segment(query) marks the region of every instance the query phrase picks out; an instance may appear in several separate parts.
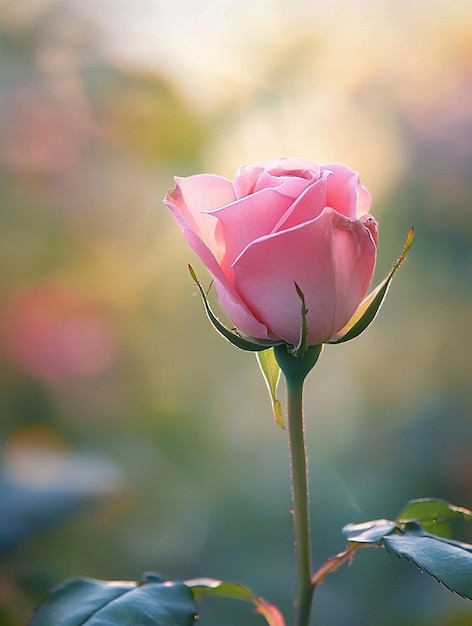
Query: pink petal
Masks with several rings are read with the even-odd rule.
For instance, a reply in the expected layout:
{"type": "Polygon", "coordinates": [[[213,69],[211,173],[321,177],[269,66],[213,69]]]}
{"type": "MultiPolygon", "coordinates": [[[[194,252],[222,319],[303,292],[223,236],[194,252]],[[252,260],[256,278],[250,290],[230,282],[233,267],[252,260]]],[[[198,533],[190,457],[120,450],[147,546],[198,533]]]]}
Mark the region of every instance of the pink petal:
{"type": "Polygon", "coordinates": [[[295,201],[279,221],[271,232],[275,232],[293,227],[304,222],[310,221],[319,216],[327,205],[327,196],[326,181],[330,172],[324,172],[321,178],[320,178],[306,188],[295,201]]]}
{"type": "Polygon", "coordinates": [[[308,338],[310,344],[325,342],[347,323],[366,293],[371,280],[375,264],[376,248],[368,229],[357,220],[351,221],[327,207],[317,219],[260,239],[250,244],[234,263],[235,287],[257,319],[266,326],[273,335],[293,344],[298,343],[301,323],[301,303],[295,288],[296,282],[304,293],[307,309],[308,338]]]}
{"type": "Polygon", "coordinates": [[[189,211],[194,215],[201,213],[210,211],[236,200],[232,184],[230,180],[220,176],[209,174],[199,174],[186,177],[175,177],[176,186],[180,188],[185,204],[189,211]]]}
{"type": "Polygon", "coordinates": [[[277,223],[291,206],[293,199],[280,194],[276,189],[269,188],[253,194],[221,208],[211,213],[212,220],[217,218],[220,225],[220,235],[225,244],[225,252],[220,262],[227,272],[232,274],[231,266],[235,259],[250,242],[270,233],[277,223]]]}
{"type": "MultiPolygon", "coordinates": [[[[201,231],[198,227],[198,222],[193,219],[193,215],[184,202],[180,187],[181,180],[189,179],[178,179],[178,185],[175,190],[168,194],[164,201],[166,205],[171,211],[184,237],[194,251],[214,278],[217,288],[219,299],[223,309],[234,324],[249,336],[265,339],[270,338],[267,328],[254,317],[236,291],[231,281],[220,266],[214,252],[209,247],[202,237],[201,231]]],[[[204,215],[208,220],[217,223],[211,215],[204,215]]],[[[208,229],[205,225],[204,229],[208,237],[208,229]]],[[[201,222],[197,214],[197,220],[201,222]]]]}
{"type": "Polygon", "coordinates": [[[326,180],[330,172],[326,172],[322,177],[307,186],[307,181],[303,179],[295,179],[302,184],[299,194],[295,193],[295,199],[284,195],[283,190],[287,186],[284,182],[279,188],[267,188],[210,213],[220,221],[221,227],[218,234],[225,243],[225,254],[218,260],[229,276],[233,273],[230,267],[236,258],[252,241],[277,231],[288,228],[313,219],[319,215],[326,206],[326,180]]]}
{"type": "Polygon", "coordinates": [[[377,222],[373,216],[369,214],[364,214],[360,219],[361,222],[369,231],[376,246],[378,242],[378,226],[377,222]]]}
{"type": "Polygon", "coordinates": [[[249,310],[247,306],[233,288],[221,283],[215,279],[215,284],[220,305],[225,314],[234,326],[244,335],[250,338],[263,339],[274,339],[275,337],[269,331],[266,325],[260,322],[249,310]]]}
{"type": "Polygon", "coordinates": [[[289,174],[301,177],[310,180],[319,178],[321,171],[320,166],[312,162],[303,159],[288,157],[290,158],[283,158],[275,159],[264,164],[264,169],[270,171],[275,175],[280,176],[289,174]]]}
{"type": "Polygon", "coordinates": [[[171,210],[176,218],[180,215],[193,231],[197,232],[216,256],[221,252],[223,245],[217,233],[218,222],[207,213],[212,210],[230,203],[236,199],[231,181],[223,177],[207,174],[202,174],[181,178],[175,177],[176,187],[166,195],[164,202],[171,210]]]}
{"type": "Polygon", "coordinates": [[[233,186],[237,200],[252,193],[253,193],[254,187],[260,174],[263,170],[263,166],[245,166],[238,169],[235,174],[233,181],[233,186]]]}
{"type": "MultiPolygon", "coordinates": [[[[276,188],[281,194],[295,198],[312,182],[312,177],[308,178],[297,175],[300,173],[283,172],[279,174],[275,175],[271,172],[264,171],[260,175],[254,187],[254,192],[269,188],[276,188]]],[[[316,182],[317,178],[314,179],[316,182]]]]}
{"type": "Polygon", "coordinates": [[[333,208],[346,217],[353,219],[358,218],[369,211],[371,204],[371,196],[367,189],[360,183],[359,174],[340,164],[325,164],[321,166],[323,170],[329,170],[333,172],[328,179],[328,186],[327,205],[333,208]]]}
{"type": "Polygon", "coordinates": [[[269,339],[271,336],[266,326],[258,320],[248,308],[220,266],[212,253],[196,233],[190,228],[182,226],[182,222],[178,220],[179,225],[186,240],[212,275],[215,281],[219,302],[221,307],[232,324],[249,337],[264,339],[269,339]]]}
{"type": "Polygon", "coordinates": [[[284,193],[294,197],[301,192],[308,182],[317,180],[321,174],[320,166],[314,163],[300,159],[292,158],[283,158],[270,161],[261,165],[253,166],[245,166],[238,169],[233,180],[233,185],[237,199],[239,199],[267,187],[279,187],[282,182],[287,182],[289,186],[288,188],[284,186],[284,193]],[[297,190],[293,191],[294,187],[290,188],[291,185],[295,185],[297,190]]]}

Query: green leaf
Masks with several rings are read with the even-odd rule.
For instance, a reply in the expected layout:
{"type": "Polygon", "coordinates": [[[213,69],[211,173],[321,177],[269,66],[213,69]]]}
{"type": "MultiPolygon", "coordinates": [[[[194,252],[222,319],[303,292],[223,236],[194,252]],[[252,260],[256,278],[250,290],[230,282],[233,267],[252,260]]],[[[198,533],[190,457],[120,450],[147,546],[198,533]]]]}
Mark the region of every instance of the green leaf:
{"type": "Polygon", "coordinates": [[[255,606],[255,611],[260,614],[266,619],[268,626],[285,626],[285,622],[282,614],[278,608],[261,598],[255,596],[248,588],[243,585],[207,578],[201,578],[184,581],[193,594],[197,602],[204,596],[223,596],[252,602],[255,606]]]}
{"type": "Polygon", "coordinates": [[[256,357],[264,379],[269,392],[272,405],[273,414],[277,424],[284,430],[284,420],[282,408],[280,401],[277,399],[276,394],[281,371],[278,363],[275,357],[274,349],[271,348],[266,350],[257,352],[256,357]]]}
{"type": "Polygon", "coordinates": [[[357,524],[348,524],[341,530],[349,542],[356,543],[361,543],[379,545],[384,536],[388,535],[398,528],[395,522],[385,519],[380,519],[357,524]]]}
{"type": "Polygon", "coordinates": [[[156,575],[149,575],[137,583],[129,581],[106,581],[84,578],[67,580],[52,590],[31,619],[28,626],[128,626],[133,623],[142,626],[192,626],[196,618],[196,607],[194,598],[187,586],[179,582],[164,582],[156,575]]]}
{"type": "Polygon", "coordinates": [[[430,574],[452,591],[457,593],[468,599],[472,599],[472,545],[428,533],[428,529],[444,531],[444,525],[451,519],[472,519],[472,511],[449,504],[443,500],[430,498],[410,501],[401,511],[396,521],[381,519],[358,524],[349,524],[343,528],[343,533],[350,543],[372,546],[383,546],[389,551],[414,563],[420,570],[430,574]]]}
{"type": "Polygon", "coordinates": [[[250,601],[254,601],[254,594],[245,586],[237,583],[225,582],[210,578],[198,578],[185,581],[183,582],[192,592],[196,601],[198,601],[204,596],[210,595],[211,596],[223,596],[250,601]]]}
{"type": "Polygon", "coordinates": [[[266,350],[271,347],[277,345],[282,345],[282,341],[259,340],[253,338],[247,339],[231,331],[222,324],[215,315],[212,310],[205,292],[195,273],[194,269],[189,265],[189,271],[198,289],[202,299],[205,311],[210,322],[218,333],[231,343],[242,350],[256,352],[266,350]]]}
{"type": "Polygon", "coordinates": [[[468,599],[472,599],[472,545],[465,544],[419,532],[416,528],[411,534],[407,531],[402,534],[387,536],[383,538],[383,543],[387,550],[414,563],[420,570],[429,574],[452,591],[468,599]]]}
{"type": "Polygon", "coordinates": [[[327,343],[336,345],[348,341],[357,337],[373,322],[385,298],[394,275],[406,258],[406,255],[412,244],[414,239],[414,228],[412,227],[408,234],[403,248],[402,253],[393,266],[389,274],[362,302],[347,325],[337,333],[336,337],[331,340],[327,343]]]}
{"type": "Polygon", "coordinates": [[[452,530],[449,522],[454,519],[463,519],[472,521],[472,511],[467,509],[450,504],[444,500],[431,498],[417,499],[409,501],[401,511],[397,517],[397,522],[404,523],[414,520],[421,524],[424,530],[429,533],[446,538],[452,536],[452,530]]]}

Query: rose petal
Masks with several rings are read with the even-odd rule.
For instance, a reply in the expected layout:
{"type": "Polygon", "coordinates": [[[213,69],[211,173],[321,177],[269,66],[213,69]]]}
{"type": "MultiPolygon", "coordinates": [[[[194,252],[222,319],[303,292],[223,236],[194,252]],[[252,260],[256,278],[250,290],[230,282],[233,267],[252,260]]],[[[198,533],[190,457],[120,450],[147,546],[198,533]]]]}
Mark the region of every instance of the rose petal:
{"type": "Polygon", "coordinates": [[[328,184],[327,204],[346,217],[353,219],[359,218],[360,216],[369,212],[371,204],[371,196],[367,189],[360,183],[359,174],[340,164],[326,164],[321,166],[323,170],[330,170],[334,173],[328,178],[327,186],[328,184]]]}
{"type": "Polygon", "coordinates": [[[233,181],[233,187],[237,199],[244,197],[252,193],[258,177],[263,170],[263,166],[245,166],[238,169],[235,174],[233,181]]]}
{"type": "MultiPolygon", "coordinates": [[[[271,338],[265,325],[261,324],[251,313],[235,289],[232,283],[224,272],[213,252],[202,238],[196,225],[189,222],[192,218],[192,214],[185,205],[179,184],[175,190],[167,195],[164,201],[167,207],[171,210],[183,236],[214,278],[218,293],[218,297],[223,309],[235,325],[248,335],[256,338],[267,339],[271,338]]],[[[216,221],[212,216],[206,216],[208,220],[216,221]]]]}
{"type": "Polygon", "coordinates": [[[207,213],[214,209],[230,203],[236,199],[231,181],[223,177],[207,174],[183,177],[175,177],[176,187],[166,195],[164,202],[174,213],[183,216],[190,227],[197,232],[214,254],[218,256],[224,246],[217,233],[217,221],[207,213]]]}
{"type": "Polygon", "coordinates": [[[270,333],[266,325],[257,320],[256,318],[233,288],[228,288],[227,283],[223,284],[215,279],[215,285],[217,292],[218,300],[223,311],[234,326],[242,333],[248,337],[258,339],[275,339],[274,335],[270,333]]]}
{"type": "Polygon", "coordinates": [[[321,167],[314,163],[303,159],[288,157],[290,158],[281,158],[270,161],[264,164],[264,169],[272,172],[273,175],[280,176],[289,174],[310,180],[319,178],[321,171],[321,167]]]}
{"type": "Polygon", "coordinates": [[[296,193],[294,202],[281,193],[285,185],[275,189],[269,187],[210,213],[220,221],[221,227],[219,235],[226,245],[224,257],[219,259],[227,275],[232,275],[231,265],[239,254],[252,241],[271,233],[279,231],[313,219],[326,207],[326,180],[331,173],[325,172],[322,177],[307,187],[305,180],[297,179],[304,184],[300,191],[296,193]]]}
{"type": "Polygon", "coordinates": [[[376,246],[378,242],[378,226],[377,222],[373,216],[369,214],[364,214],[366,215],[361,216],[360,221],[370,232],[376,246]]]}
{"type": "Polygon", "coordinates": [[[217,218],[220,226],[219,235],[225,243],[225,249],[223,257],[219,259],[227,274],[232,274],[231,266],[235,259],[249,243],[271,232],[277,223],[291,206],[293,199],[280,194],[277,189],[267,188],[210,213],[213,219],[217,218]]]}
{"type": "Polygon", "coordinates": [[[299,169],[286,170],[282,168],[279,161],[274,161],[274,168],[270,170],[270,164],[267,164],[269,169],[258,166],[246,166],[237,170],[233,182],[233,186],[237,200],[263,189],[277,187],[283,193],[294,198],[301,193],[307,185],[307,181],[316,181],[320,175],[320,171],[319,167],[312,164],[314,169],[310,170],[308,168],[309,163],[290,160],[304,167],[299,169]]]}
{"type": "Polygon", "coordinates": [[[376,248],[368,229],[356,220],[350,221],[328,207],[317,219],[255,241],[248,246],[234,263],[235,287],[257,319],[266,326],[273,335],[293,344],[298,343],[301,323],[301,303],[295,288],[295,282],[300,287],[305,297],[307,310],[308,340],[310,344],[325,342],[347,323],[366,293],[371,280],[375,264],[376,248]]]}
{"type": "Polygon", "coordinates": [[[305,178],[288,173],[276,175],[272,172],[263,171],[260,175],[254,187],[254,192],[255,192],[269,188],[276,188],[281,193],[292,198],[296,198],[304,190],[311,180],[317,180],[317,178],[305,178]]]}
{"type": "Polygon", "coordinates": [[[319,216],[320,214],[327,205],[327,194],[326,181],[330,173],[326,170],[319,179],[305,189],[287,211],[272,230],[272,233],[287,229],[297,225],[311,220],[319,216]]]}

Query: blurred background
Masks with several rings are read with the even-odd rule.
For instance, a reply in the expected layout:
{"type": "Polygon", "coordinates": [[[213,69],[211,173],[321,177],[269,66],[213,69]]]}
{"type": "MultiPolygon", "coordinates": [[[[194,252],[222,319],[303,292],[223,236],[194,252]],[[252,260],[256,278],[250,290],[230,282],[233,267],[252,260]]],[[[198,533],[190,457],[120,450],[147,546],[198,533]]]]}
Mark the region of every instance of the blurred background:
{"type": "MultiPolygon", "coordinates": [[[[470,329],[472,307],[472,6],[468,0],[357,0],[238,0],[21,0],[1,0],[0,7],[0,261],[1,268],[0,363],[0,625],[22,626],[51,585],[71,576],[136,579],[150,569],[172,580],[208,576],[244,583],[290,614],[294,583],[286,434],[273,423],[268,397],[253,356],[227,345],[209,326],[186,267],[191,262],[204,282],[209,282],[161,201],[174,176],[208,171],[231,177],[238,166],[284,156],[296,156],[319,162],[340,161],[359,171],[374,198],[373,213],[381,223],[377,283],[396,260],[410,225],[416,225],[416,241],[375,324],[358,341],[327,349],[307,384],[306,410],[316,564],[343,549],[342,525],[382,517],[393,518],[410,498],[434,496],[472,508],[472,365],[470,329]]],[[[319,622],[331,626],[471,626],[472,606],[408,564],[380,550],[368,550],[326,580],[314,599],[319,622]]],[[[264,620],[243,603],[214,599],[201,604],[201,626],[262,625],[264,620]]],[[[472,529],[463,528],[459,537],[472,543],[472,529]]]]}

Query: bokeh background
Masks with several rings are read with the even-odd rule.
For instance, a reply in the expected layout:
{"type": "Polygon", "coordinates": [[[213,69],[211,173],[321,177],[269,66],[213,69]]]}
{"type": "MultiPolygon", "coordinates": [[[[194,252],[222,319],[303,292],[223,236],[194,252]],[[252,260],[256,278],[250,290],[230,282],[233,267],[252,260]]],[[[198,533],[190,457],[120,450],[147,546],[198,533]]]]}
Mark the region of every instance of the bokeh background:
{"type": "MultiPolygon", "coordinates": [[[[340,530],[345,523],[394,516],[410,498],[436,496],[472,508],[472,47],[472,6],[468,0],[289,0],[134,0],[2,0],[0,7],[0,262],[1,269],[0,364],[0,625],[22,626],[51,585],[71,576],[136,579],[150,569],[172,580],[205,575],[244,583],[290,614],[294,583],[286,434],[273,423],[268,398],[254,358],[222,341],[208,325],[186,267],[189,261],[205,276],[160,200],[175,176],[209,171],[230,177],[238,166],[282,156],[297,156],[320,162],[340,161],[359,171],[374,198],[373,212],[381,224],[377,279],[387,274],[412,223],[416,226],[417,239],[374,326],[355,342],[326,349],[307,386],[306,409],[316,564],[345,547],[340,530]]],[[[332,626],[471,626],[472,606],[408,564],[380,550],[360,551],[352,565],[334,573],[316,593],[318,622],[332,626]]],[[[214,599],[201,604],[201,625],[262,625],[264,621],[243,603],[214,599]]],[[[463,528],[461,538],[472,542],[472,529],[463,528]]]]}

